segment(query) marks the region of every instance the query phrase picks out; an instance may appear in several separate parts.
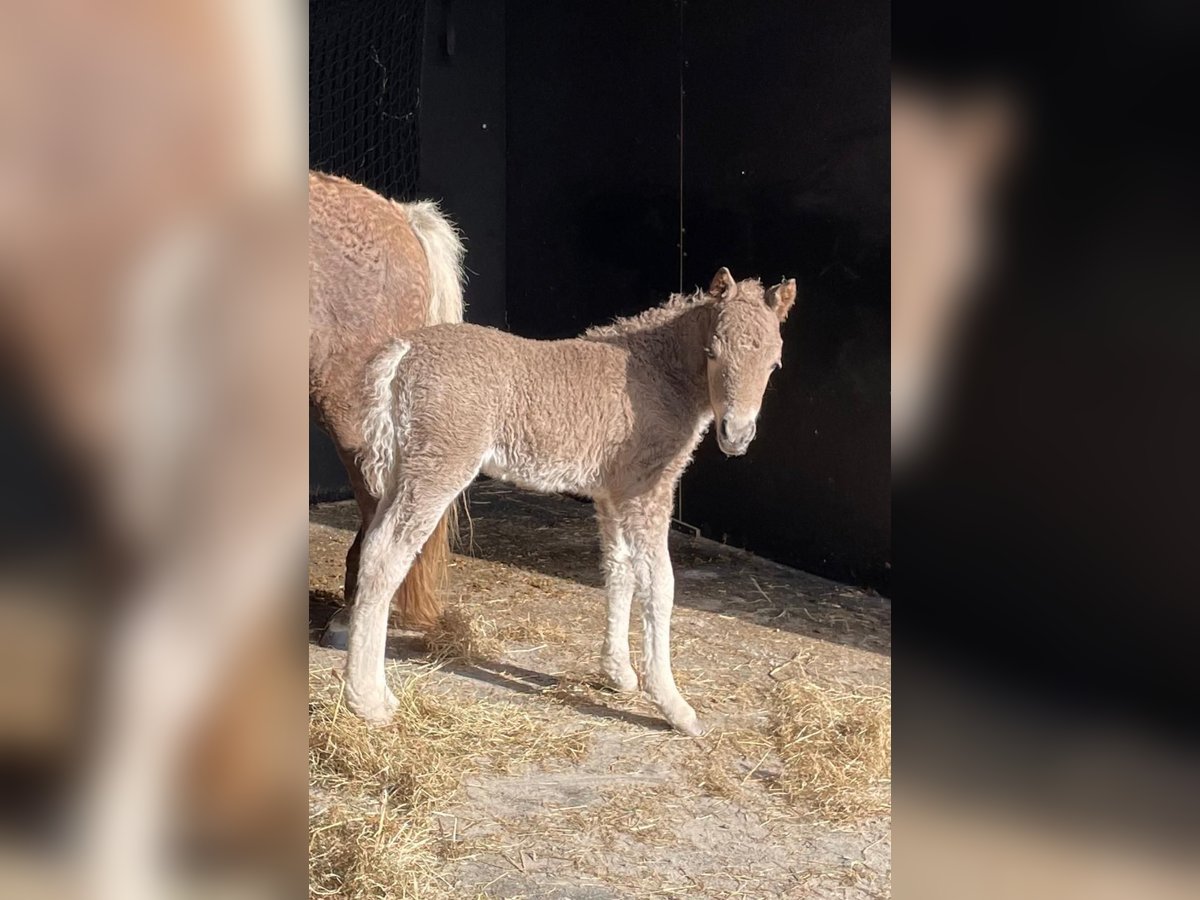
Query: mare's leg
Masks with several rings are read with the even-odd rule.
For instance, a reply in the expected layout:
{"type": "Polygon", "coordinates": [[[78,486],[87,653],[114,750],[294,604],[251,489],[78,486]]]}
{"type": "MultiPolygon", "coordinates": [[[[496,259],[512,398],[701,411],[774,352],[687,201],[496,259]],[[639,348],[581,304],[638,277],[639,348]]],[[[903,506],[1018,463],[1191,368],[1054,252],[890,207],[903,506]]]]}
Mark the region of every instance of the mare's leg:
{"type": "Polygon", "coordinates": [[[346,698],[351,709],[370,722],[385,723],[395,709],[396,700],[387,686],[385,676],[385,658],[389,608],[393,595],[408,573],[417,554],[435,529],[444,512],[475,475],[473,469],[456,478],[446,471],[434,478],[417,477],[401,473],[397,485],[382,498],[362,542],[357,592],[351,611],[346,670],[346,698]]]}
{"type": "Polygon", "coordinates": [[[681,695],[674,681],[670,659],[670,623],[673,605],[674,579],[668,548],[668,540],[671,506],[671,490],[665,489],[625,505],[622,511],[622,526],[630,539],[636,590],[642,601],[644,636],[643,687],[671,725],[680,732],[698,736],[703,730],[693,709],[681,695]]]}
{"type": "Polygon", "coordinates": [[[342,456],[353,493],[360,512],[360,524],[353,541],[347,553],[344,583],[344,599],[347,606],[352,603],[356,592],[361,549],[366,530],[375,513],[377,502],[367,489],[355,461],[342,456]]]}
{"type": "Polygon", "coordinates": [[[637,690],[638,680],[630,661],[629,640],[629,624],[634,585],[634,576],[630,549],[622,530],[616,507],[608,500],[596,500],[596,507],[601,536],[602,558],[607,598],[607,628],[602,653],[602,671],[611,686],[621,691],[630,692],[637,690]]]}
{"type": "Polygon", "coordinates": [[[360,523],[354,539],[346,555],[343,598],[345,605],[338,609],[327,623],[320,642],[323,647],[345,650],[347,645],[350,614],[356,592],[361,548],[366,530],[375,513],[377,502],[367,489],[353,454],[339,449],[338,453],[344,467],[360,512],[360,523]]]}

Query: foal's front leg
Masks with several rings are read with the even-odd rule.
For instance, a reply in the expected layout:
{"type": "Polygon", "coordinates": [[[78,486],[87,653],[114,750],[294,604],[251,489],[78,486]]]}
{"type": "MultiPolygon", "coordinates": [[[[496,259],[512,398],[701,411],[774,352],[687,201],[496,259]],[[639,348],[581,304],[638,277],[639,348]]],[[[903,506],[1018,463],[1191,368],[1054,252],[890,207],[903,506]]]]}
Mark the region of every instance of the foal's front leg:
{"type": "Polygon", "coordinates": [[[660,709],[667,721],[678,731],[693,736],[702,734],[703,730],[693,709],[681,695],[674,680],[670,660],[670,621],[673,607],[674,577],[668,550],[669,521],[639,536],[634,545],[634,564],[637,587],[643,603],[644,643],[644,686],[651,699],[660,709]]]}
{"type": "Polygon", "coordinates": [[[601,534],[602,557],[607,599],[607,628],[602,654],[602,671],[609,684],[619,691],[632,692],[638,689],[638,679],[630,660],[629,637],[629,626],[634,584],[634,575],[629,545],[622,531],[616,508],[609,501],[596,500],[597,516],[601,534]]]}

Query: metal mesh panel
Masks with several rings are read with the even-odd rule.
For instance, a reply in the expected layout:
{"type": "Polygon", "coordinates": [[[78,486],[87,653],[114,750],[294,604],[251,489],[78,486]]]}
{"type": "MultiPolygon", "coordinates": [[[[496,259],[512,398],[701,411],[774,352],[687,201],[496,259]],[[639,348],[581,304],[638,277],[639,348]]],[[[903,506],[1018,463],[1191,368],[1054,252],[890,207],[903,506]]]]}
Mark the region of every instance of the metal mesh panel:
{"type": "Polygon", "coordinates": [[[348,177],[396,200],[414,199],[419,171],[419,130],[420,84],[425,0],[310,0],[310,37],[309,138],[310,168],[348,177]]]}

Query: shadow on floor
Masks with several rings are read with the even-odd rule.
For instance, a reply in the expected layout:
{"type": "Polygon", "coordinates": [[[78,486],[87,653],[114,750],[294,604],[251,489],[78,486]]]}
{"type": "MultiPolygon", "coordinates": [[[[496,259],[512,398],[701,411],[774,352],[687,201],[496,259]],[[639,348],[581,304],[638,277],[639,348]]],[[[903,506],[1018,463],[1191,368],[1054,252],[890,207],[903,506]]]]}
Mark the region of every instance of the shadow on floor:
{"type": "MultiPolygon", "coordinates": [[[[710,540],[673,530],[670,541],[676,581],[676,605],[734,616],[762,625],[800,633],[813,638],[890,656],[891,601],[864,591],[802,572],[710,540]]],[[[468,490],[467,515],[461,516],[458,552],[507,566],[520,568],[598,588],[604,586],[600,569],[599,542],[591,504],[562,496],[533,494],[493,480],[479,480],[468,490]]],[[[311,521],[352,532],[358,527],[357,507],[352,503],[314,505],[310,510],[311,521]]]]}
{"type": "MultiPolygon", "coordinates": [[[[485,660],[471,663],[456,661],[445,662],[442,667],[445,671],[496,687],[532,696],[541,696],[561,683],[558,677],[500,661],[485,660]]],[[[583,714],[599,718],[624,722],[640,727],[666,731],[671,730],[663,719],[608,706],[565,692],[554,694],[555,700],[583,714]]],[[[327,591],[313,590],[309,592],[309,641],[317,644],[329,620],[342,606],[341,596],[327,591]]],[[[424,663],[430,659],[421,637],[410,634],[388,636],[387,659],[424,663]]],[[[603,684],[589,682],[588,687],[608,692],[603,684]]]]}

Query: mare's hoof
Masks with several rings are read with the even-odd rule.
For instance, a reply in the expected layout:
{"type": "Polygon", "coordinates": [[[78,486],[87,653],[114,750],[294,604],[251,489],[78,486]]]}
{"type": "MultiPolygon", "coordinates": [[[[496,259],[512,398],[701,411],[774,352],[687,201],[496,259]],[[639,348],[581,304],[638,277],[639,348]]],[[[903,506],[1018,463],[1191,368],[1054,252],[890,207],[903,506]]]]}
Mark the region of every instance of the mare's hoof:
{"type": "Polygon", "coordinates": [[[322,633],[319,643],[323,648],[345,651],[348,645],[349,625],[349,610],[346,606],[336,611],[330,619],[322,633]]]}

